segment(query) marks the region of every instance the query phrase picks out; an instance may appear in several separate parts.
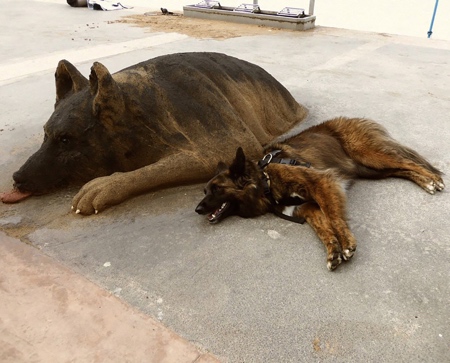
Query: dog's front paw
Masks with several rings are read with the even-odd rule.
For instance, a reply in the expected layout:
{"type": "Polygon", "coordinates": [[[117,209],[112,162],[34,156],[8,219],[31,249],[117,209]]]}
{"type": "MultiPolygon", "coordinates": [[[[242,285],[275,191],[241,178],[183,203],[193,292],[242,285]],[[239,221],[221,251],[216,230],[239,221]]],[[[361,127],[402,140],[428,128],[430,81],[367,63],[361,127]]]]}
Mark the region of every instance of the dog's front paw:
{"type": "Polygon", "coordinates": [[[328,254],[327,261],[327,266],[328,270],[332,271],[338,267],[341,263],[342,262],[341,253],[337,252],[333,252],[335,253],[328,254]]]}
{"type": "Polygon", "coordinates": [[[331,241],[327,243],[326,248],[327,246],[327,269],[331,271],[335,269],[341,264],[342,260],[341,251],[341,247],[337,239],[332,239],[331,241]]]}
{"type": "Polygon", "coordinates": [[[96,178],[84,185],[72,200],[72,210],[76,213],[86,215],[96,214],[111,206],[119,204],[131,196],[127,185],[125,174],[121,173],[116,173],[109,176],[96,178]]]}
{"type": "Polygon", "coordinates": [[[356,250],[356,247],[350,247],[343,250],[342,255],[343,259],[347,261],[348,260],[352,258],[356,250]]]}

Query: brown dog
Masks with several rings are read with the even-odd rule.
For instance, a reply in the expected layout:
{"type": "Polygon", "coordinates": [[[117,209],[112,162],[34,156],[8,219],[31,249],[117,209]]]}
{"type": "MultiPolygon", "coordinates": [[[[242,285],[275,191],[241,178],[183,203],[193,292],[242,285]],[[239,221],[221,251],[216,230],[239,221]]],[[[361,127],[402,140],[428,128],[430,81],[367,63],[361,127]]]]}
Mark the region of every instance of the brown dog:
{"type": "Polygon", "coordinates": [[[444,184],[440,172],[415,151],[400,144],[389,136],[386,130],[377,123],[364,119],[337,118],[312,127],[281,143],[272,145],[266,148],[267,155],[259,163],[247,160],[242,149],[238,148],[235,159],[229,168],[220,162],[217,175],[209,181],[205,189],[206,195],[196,208],[198,214],[207,214],[210,223],[216,223],[228,216],[254,217],[270,212],[287,215],[299,221],[303,219],[310,224],[324,244],[327,250],[327,267],[331,270],[335,269],[343,259],[347,260],[352,257],[356,249],[356,240],[346,223],[346,201],[345,190],[354,179],[361,178],[378,179],[390,177],[398,177],[411,180],[431,194],[443,190],[444,184]]]}

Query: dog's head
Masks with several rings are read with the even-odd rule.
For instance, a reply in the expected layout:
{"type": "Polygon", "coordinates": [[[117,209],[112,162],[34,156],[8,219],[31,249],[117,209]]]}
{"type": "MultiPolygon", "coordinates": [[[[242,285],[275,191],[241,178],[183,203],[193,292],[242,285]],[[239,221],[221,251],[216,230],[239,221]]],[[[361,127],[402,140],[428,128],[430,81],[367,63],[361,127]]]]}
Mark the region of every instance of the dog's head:
{"type": "Polygon", "coordinates": [[[204,190],[205,196],[195,209],[197,213],[207,216],[210,223],[217,223],[229,216],[233,215],[237,215],[245,218],[258,216],[267,212],[263,198],[263,190],[261,176],[261,172],[255,163],[247,160],[242,148],[238,147],[235,158],[229,167],[224,162],[219,162],[216,174],[207,184],[204,190]]]}
{"type": "Polygon", "coordinates": [[[68,61],[62,60],[58,65],[55,75],[56,91],[56,99],[54,112],[44,126],[44,139],[39,150],[32,155],[13,176],[15,186],[19,191],[35,194],[43,194],[71,183],[84,183],[96,177],[107,175],[120,170],[119,155],[126,152],[114,142],[119,139],[117,129],[125,113],[124,108],[123,93],[106,68],[97,61],[92,67],[89,81],[68,61]]]}

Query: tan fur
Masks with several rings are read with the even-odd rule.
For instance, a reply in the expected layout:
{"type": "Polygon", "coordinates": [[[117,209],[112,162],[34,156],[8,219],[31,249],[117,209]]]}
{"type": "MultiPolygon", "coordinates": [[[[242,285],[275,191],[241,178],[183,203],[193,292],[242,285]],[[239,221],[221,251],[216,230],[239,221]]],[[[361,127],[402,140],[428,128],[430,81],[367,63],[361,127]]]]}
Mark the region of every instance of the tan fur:
{"type": "MultiPolygon", "coordinates": [[[[278,164],[271,164],[265,169],[270,178],[271,191],[275,200],[280,200],[284,197],[294,194],[301,196],[305,203],[295,208],[293,216],[300,219],[304,217],[317,234],[327,249],[327,265],[330,270],[335,268],[341,263],[341,256],[345,259],[349,259],[356,249],[356,240],[349,228],[346,219],[346,200],[345,191],[341,186],[339,174],[332,170],[324,171],[312,168],[287,166],[278,164]]],[[[279,212],[282,212],[283,206],[278,206],[279,212]]]]}

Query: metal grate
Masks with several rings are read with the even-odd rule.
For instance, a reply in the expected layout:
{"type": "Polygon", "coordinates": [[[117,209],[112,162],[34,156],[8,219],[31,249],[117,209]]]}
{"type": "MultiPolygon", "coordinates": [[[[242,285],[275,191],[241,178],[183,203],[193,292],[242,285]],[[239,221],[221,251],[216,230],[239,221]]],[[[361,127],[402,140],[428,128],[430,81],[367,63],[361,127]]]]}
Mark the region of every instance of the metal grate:
{"type": "Polygon", "coordinates": [[[285,7],[276,14],[279,15],[290,17],[293,17],[297,18],[304,17],[306,16],[303,8],[297,8],[289,7],[285,7]]]}
{"type": "Polygon", "coordinates": [[[209,9],[216,8],[221,8],[220,2],[218,1],[206,0],[204,0],[192,6],[202,8],[211,8],[209,9]]]}
{"type": "Polygon", "coordinates": [[[260,13],[261,11],[259,5],[255,4],[242,4],[232,10],[238,12],[253,13],[260,13]]]}

